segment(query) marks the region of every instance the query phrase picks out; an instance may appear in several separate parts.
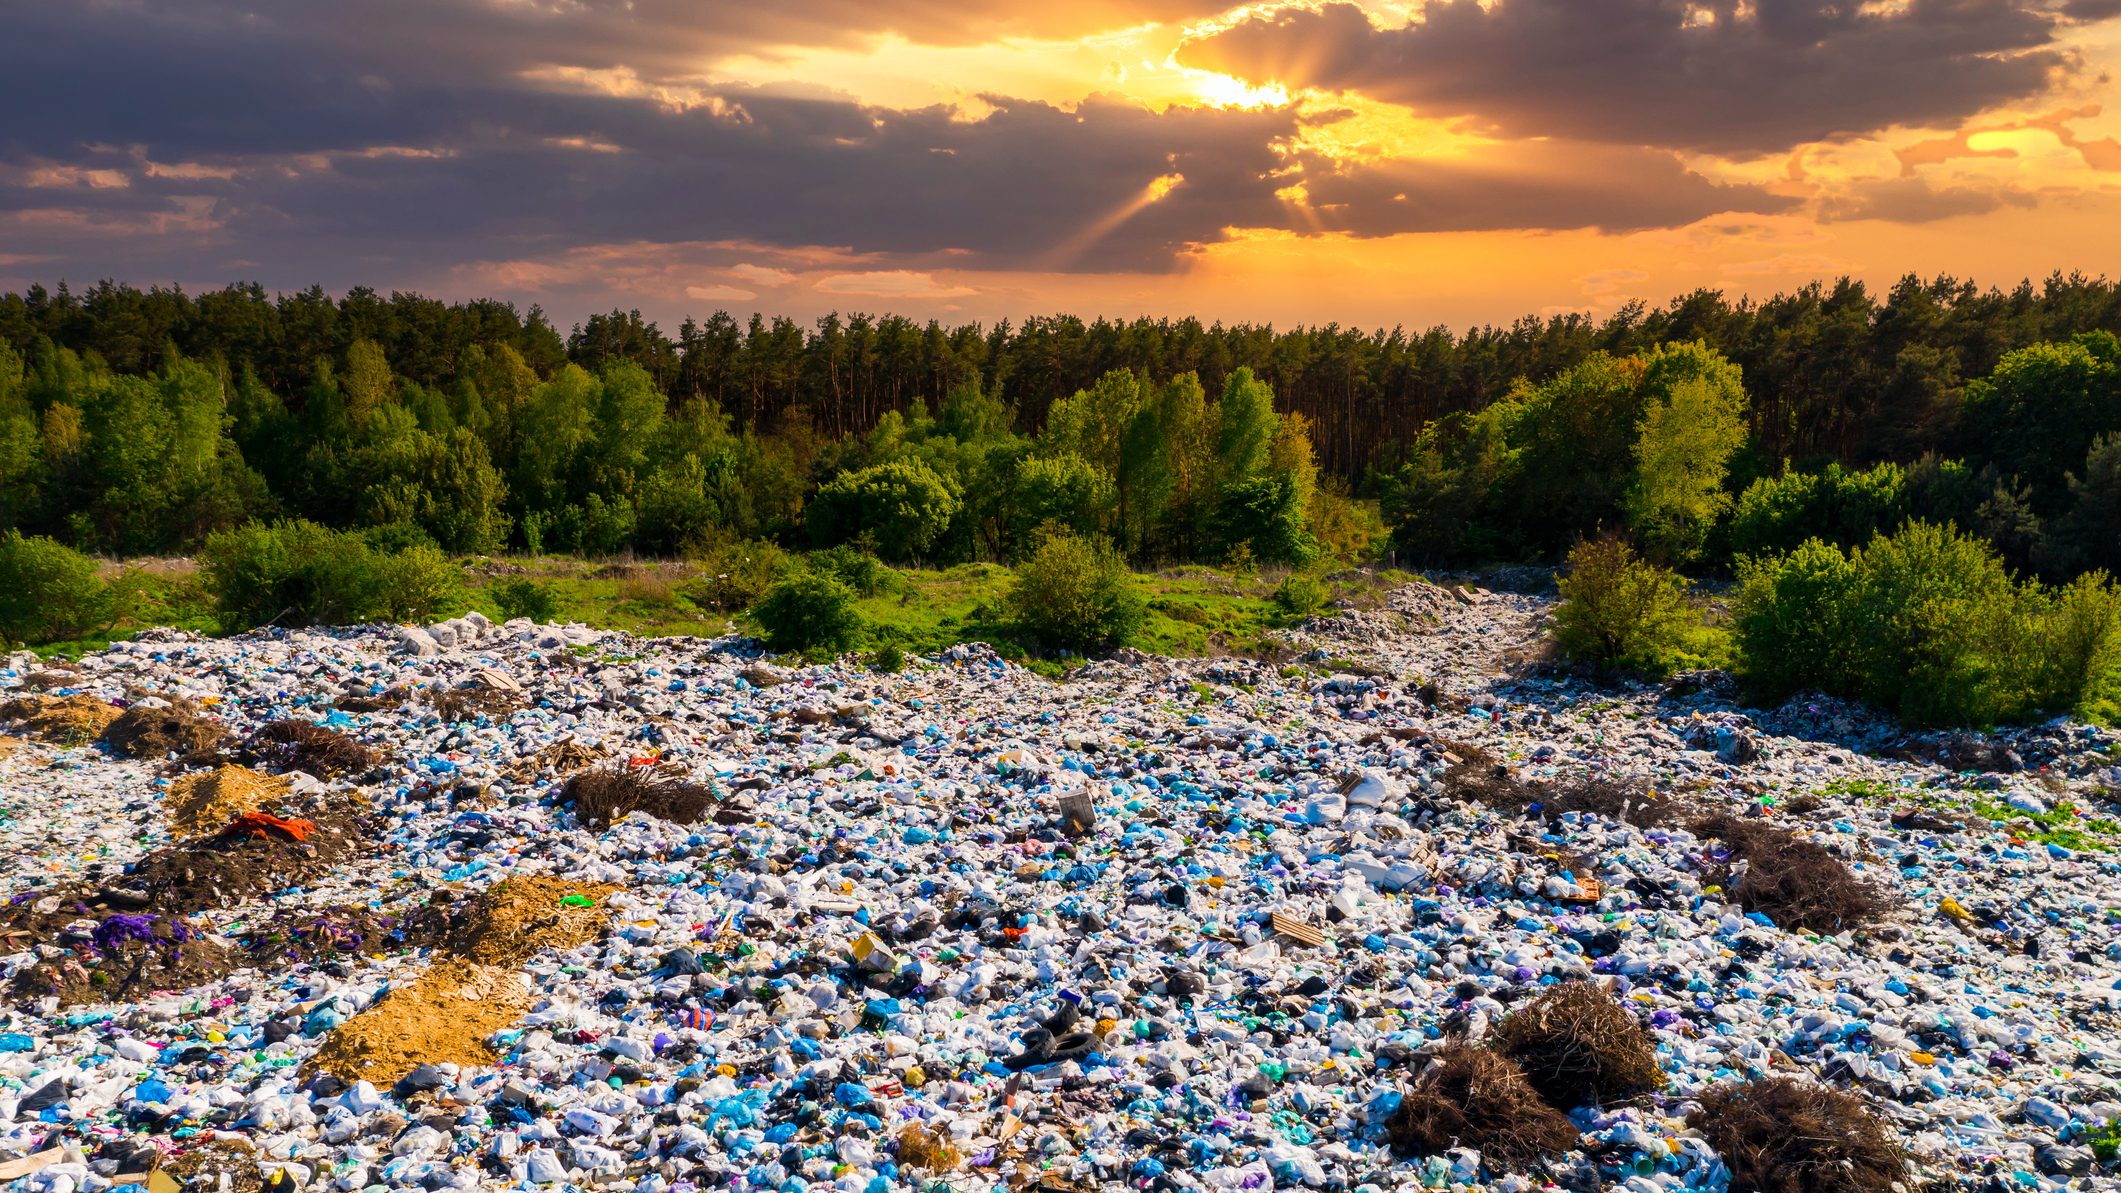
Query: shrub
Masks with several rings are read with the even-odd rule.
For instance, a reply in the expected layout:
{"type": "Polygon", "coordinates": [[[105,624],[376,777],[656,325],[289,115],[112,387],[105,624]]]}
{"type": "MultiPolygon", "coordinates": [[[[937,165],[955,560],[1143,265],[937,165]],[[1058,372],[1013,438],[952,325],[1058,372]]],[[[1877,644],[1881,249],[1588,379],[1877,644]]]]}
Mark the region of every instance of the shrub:
{"type": "Polygon", "coordinates": [[[1896,535],[1878,537],[1862,550],[1858,563],[1860,579],[1853,623],[1848,627],[1867,667],[1862,696],[1900,710],[1904,718],[1926,724],[1974,723],[2017,718],[2025,712],[2024,675],[2010,664],[2019,594],[2001,560],[1987,544],[1946,527],[1912,521],[1896,535]]]}
{"type": "Polygon", "coordinates": [[[1332,598],[1331,586],[1317,576],[1303,572],[1294,572],[1285,578],[1275,591],[1273,601],[1279,611],[1290,617],[1308,617],[1324,607],[1332,598]]]}
{"type": "Polygon", "coordinates": [[[1574,1145],[1579,1133],[1564,1114],[1543,1102],[1516,1064],[1490,1050],[1456,1043],[1439,1052],[1434,1063],[1404,1094],[1399,1107],[1386,1122],[1387,1135],[1394,1149],[1405,1155],[1437,1155],[1457,1147],[1476,1147],[1491,1167],[1518,1166],[1561,1154],[1574,1145]]]}
{"type": "Polygon", "coordinates": [[[906,659],[903,652],[897,645],[888,643],[877,649],[870,660],[870,664],[874,670],[886,673],[898,673],[906,668],[906,659]]]}
{"type": "Polygon", "coordinates": [[[1568,574],[1560,581],[1561,601],[1554,614],[1554,638],[1565,654],[1577,660],[1662,674],[1688,663],[1690,642],[1700,627],[1700,615],[1688,598],[1684,581],[1674,573],[1641,559],[1626,542],[1610,538],[1581,542],[1567,557],[1568,574]]]}
{"type": "Polygon", "coordinates": [[[1702,1131],[1731,1172],[1731,1193],[1891,1193],[1908,1183],[1908,1155],[1891,1130],[1856,1095],[1785,1077],[1719,1086],[1706,1092],[1688,1124],[1702,1131]]]}
{"type": "Polygon", "coordinates": [[[819,489],[806,509],[806,519],[814,539],[822,546],[848,542],[864,535],[871,535],[881,555],[899,561],[922,554],[937,541],[960,511],[960,500],[949,484],[920,461],[899,460],[840,474],[819,489]]]}
{"type": "Polygon", "coordinates": [[[1991,547],[1954,529],[1917,521],[1848,554],[1815,540],[1782,557],[1742,560],[1734,610],[1739,672],[1755,695],[1774,701],[1806,687],[1883,704],[1917,724],[1965,724],[2017,720],[2046,707],[2063,710],[2078,703],[2100,656],[2098,582],[2063,601],[2032,584],[2017,584],[1991,547]],[[2077,664],[2063,662],[2074,651],[2077,664]]]}
{"type": "Polygon", "coordinates": [[[1010,616],[1026,632],[1052,645],[1077,648],[1124,643],[1140,628],[1146,606],[1123,559],[1108,541],[1058,532],[1046,536],[1020,567],[1006,599],[1010,616]]]}
{"type": "Polygon", "coordinates": [[[789,570],[788,556],[779,546],[765,541],[722,540],[705,545],[695,557],[700,574],[679,587],[679,594],[703,609],[721,612],[732,612],[753,606],[761,600],[770,586],[789,570]]]}
{"type": "Polygon", "coordinates": [[[1601,987],[1587,982],[1569,982],[1555,987],[1500,1020],[1488,1042],[1499,1053],[1516,1062],[1533,1088],[1553,1107],[1568,1111],[1584,1105],[1605,1105],[1659,1088],[1664,1082],[1654,1048],[1638,1020],[1601,987]]]}
{"type": "Polygon", "coordinates": [[[335,531],[304,520],[254,523],[210,536],[198,555],[204,583],[226,628],[242,629],[265,625],[343,624],[376,620],[423,620],[458,597],[462,575],[437,547],[415,541],[393,553],[378,553],[362,534],[335,531]]]}
{"type": "Polygon", "coordinates": [[[242,629],[278,622],[297,624],[348,622],[360,619],[374,603],[376,578],[372,550],[358,536],[341,534],[301,520],[270,524],[254,523],[210,536],[198,554],[204,583],[226,628],[242,629]]]}
{"type": "Polygon", "coordinates": [[[369,548],[381,554],[391,554],[417,546],[438,547],[436,540],[427,530],[417,524],[405,522],[394,522],[363,528],[354,532],[369,548]]]}
{"type": "Polygon", "coordinates": [[[1029,456],[1018,462],[1014,481],[1007,495],[1005,509],[1010,544],[1034,545],[1042,528],[1052,527],[1089,535],[1106,523],[1116,503],[1116,492],[1111,475],[1070,451],[1046,456],[1029,456]]]}
{"type": "Polygon", "coordinates": [[[809,567],[841,582],[860,597],[874,597],[892,578],[893,572],[873,555],[852,544],[843,544],[815,552],[808,558],[809,567]]]}
{"type": "Polygon", "coordinates": [[[775,650],[806,650],[818,647],[841,652],[855,645],[864,631],[864,621],[855,606],[856,596],[846,585],[829,576],[813,572],[803,572],[775,581],[752,612],[768,645],[775,650]]]}
{"type": "Polygon", "coordinates": [[[1233,561],[1241,549],[1247,557],[1265,561],[1304,564],[1316,559],[1320,550],[1306,523],[1307,497],[1296,477],[1286,472],[1255,477],[1225,485],[1219,494],[1211,522],[1233,561]]]}
{"type": "Polygon", "coordinates": [[[504,619],[528,618],[535,622],[549,622],[558,615],[558,593],[551,585],[524,577],[519,577],[489,585],[488,595],[504,619]]]}
{"type": "Polygon", "coordinates": [[[47,537],[26,537],[11,529],[0,537],[0,639],[41,642],[73,637],[108,619],[111,594],[97,576],[97,564],[87,557],[47,537]]]}
{"type": "Polygon", "coordinates": [[[462,576],[459,570],[436,546],[414,545],[375,560],[376,601],[368,615],[391,621],[426,621],[460,596],[462,576]]]}
{"type": "Polygon", "coordinates": [[[2030,638],[2039,645],[2034,697],[2040,707],[2051,709],[2069,708],[2090,719],[2112,720],[2115,703],[2121,700],[2121,592],[2104,572],[2092,572],[2051,593],[2043,590],[2029,605],[2035,610],[2030,638]]]}
{"type": "Polygon", "coordinates": [[[1733,555],[1748,556],[1773,551],[1790,551],[1814,536],[1841,547],[1859,546],[1880,533],[1892,533],[1910,512],[1908,475],[1899,465],[1884,463],[1863,471],[1849,471],[1834,463],[1819,473],[1794,472],[1754,481],[1739,498],[1726,530],[1733,555]]]}
{"type": "Polygon", "coordinates": [[[1814,538],[1782,557],[1740,559],[1738,569],[1739,587],[1733,599],[1733,622],[1740,672],[1751,688],[1777,701],[1804,687],[1850,695],[1861,689],[1861,664],[1849,635],[1856,613],[1858,578],[1856,563],[1838,548],[1814,538]]]}

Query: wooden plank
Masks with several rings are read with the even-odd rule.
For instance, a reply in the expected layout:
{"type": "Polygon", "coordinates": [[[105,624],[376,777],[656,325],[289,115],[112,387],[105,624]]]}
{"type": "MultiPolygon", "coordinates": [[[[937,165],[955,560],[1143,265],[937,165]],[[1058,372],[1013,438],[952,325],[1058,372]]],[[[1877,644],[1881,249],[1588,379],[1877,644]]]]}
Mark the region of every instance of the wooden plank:
{"type": "Polygon", "coordinates": [[[1324,935],[1321,929],[1285,913],[1273,912],[1270,919],[1272,930],[1276,935],[1310,947],[1321,947],[1324,943],[1324,935]]]}

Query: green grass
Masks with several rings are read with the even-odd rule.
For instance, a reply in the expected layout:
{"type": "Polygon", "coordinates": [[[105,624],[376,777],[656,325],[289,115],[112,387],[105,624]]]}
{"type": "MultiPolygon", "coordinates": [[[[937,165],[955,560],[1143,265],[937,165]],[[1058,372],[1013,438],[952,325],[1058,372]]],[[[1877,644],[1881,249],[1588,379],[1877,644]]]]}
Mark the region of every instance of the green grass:
{"type": "MultiPolygon", "coordinates": [[[[552,593],[556,621],[577,622],[647,637],[720,635],[730,627],[754,631],[747,615],[700,608],[682,594],[697,569],[682,560],[603,564],[564,556],[465,559],[463,591],[442,616],[477,609],[499,620],[503,613],[491,590],[506,582],[528,578],[552,593]]],[[[964,641],[987,641],[1005,656],[1043,674],[1059,677],[1081,661],[1063,652],[1046,657],[1025,648],[1003,612],[1014,573],[1002,564],[974,563],[939,569],[891,569],[877,591],[857,604],[869,627],[864,650],[890,645],[910,654],[931,654],[964,641]]],[[[1275,572],[1235,575],[1204,567],[1185,567],[1136,575],[1148,607],[1141,629],[1128,645],[1174,657],[1232,654],[1285,659],[1289,650],[1279,635],[1297,619],[1277,609],[1273,597],[1283,575],[1275,572]]],[[[118,622],[95,634],[36,647],[44,655],[79,656],[158,624],[211,633],[218,629],[212,604],[189,567],[180,561],[123,570],[130,597],[118,622]]],[[[1385,590],[1416,578],[1406,572],[1386,572],[1367,578],[1344,575],[1330,584],[1336,598],[1375,608],[1385,590]]],[[[1374,668],[1356,659],[1333,659],[1304,667],[1307,671],[1374,673],[1374,668]]]]}
{"type": "Polygon", "coordinates": [[[2035,826],[2035,831],[2025,834],[2029,840],[2042,844],[2051,844],[2077,851],[2106,851],[2115,847],[2117,837],[2121,837],[2121,822],[2106,818],[2083,816],[2073,804],[2064,801],[2046,812],[2035,813],[1985,799],[1975,799],[1970,807],[1976,814],[1996,825],[2025,821],[2035,826]]]}
{"type": "Polygon", "coordinates": [[[2121,846],[2121,821],[2084,815],[2073,803],[2061,802],[2044,812],[2031,812],[1980,795],[1965,803],[1931,790],[1897,788],[1875,780],[1842,779],[1819,788],[1820,793],[1870,803],[1911,803],[1939,810],[1966,810],[1995,826],[2030,826],[2030,830],[2018,832],[2024,839],[2040,844],[2054,844],[2074,851],[2107,852],[2121,846]]]}

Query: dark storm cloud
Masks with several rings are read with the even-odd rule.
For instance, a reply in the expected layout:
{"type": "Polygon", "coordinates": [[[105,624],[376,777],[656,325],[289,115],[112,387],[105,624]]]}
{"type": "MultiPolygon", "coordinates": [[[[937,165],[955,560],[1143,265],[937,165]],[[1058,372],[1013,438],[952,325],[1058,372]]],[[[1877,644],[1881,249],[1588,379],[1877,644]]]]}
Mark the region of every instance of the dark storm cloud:
{"type": "MultiPolygon", "coordinates": [[[[1514,137],[1548,136],[1721,152],[1771,152],[1803,142],[1904,124],[1949,124],[1989,107],[2039,93],[2073,59],[2054,43],[2062,17],[2040,0],[1915,0],[1894,11],[1847,0],[1500,0],[1485,9],[1478,0],[1431,0],[1419,20],[1397,28],[1377,29],[1361,9],[1344,3],[1258,16],[1183,48],[1182,61],[1255,81],[1353,91],[1443,117],[1462,117],[1514,137]]],[[[2080,10],[2104,9],[2106,0],[2074,0],[2080,10]]]]}
{"type": "Polygon", "coordinates": [[[1958,216],[1984,214],[2008,205],[2029,208],[2036,204],[2035,196],[2010,189],[1981,185],[1935,186],[1923,178],[1914,176],[1862,181],[1822,197],[1816,209],[1821,222],[1841,222],[1857,220],[1882,220],[1904,224],[1924,223],[1958,216]]]}
{"type": "MultiPolygon", "coordinates": [[[[1386,231],[1649,226],[1728,210],[1769,211],[1779,203],[1757,191],[1712,187],[1665,155],[1615,156],[1579,146],[1539,147],[1519,159],[1356,166],[1286,156],[1299,120],[1290,110],[1145,109],[1119,99],[1090,99],[1074,111],[996,96],[977,120],[945,108],[906,110],[692,83],[674,94],[643,83],[751,21],[792,34],[823,13],[855,23],[854,6],[819,0],[762,13],[732,6],[712,33],[692,34],[665,0],[471,3],[454,0],[235,5],[196,3],[0,5],[0,196],[0,241],[9,253],[82,276],[363,280],[486,262],[544,260],[599,245],[728,243],[836,246],[889,266],[1164,271],[1233,228],[1386,231]],[[1275,195],[1300,175],[1326,210],[1301,212],[1275,195]],[[622,79],[553,78],[552,67],[628,71],[622,79]],[[654,31],[690,49],[652,46],[654,31]]],[[[960,28],[1000,16],[976,4],[948,9],[960,28]]],[[[861,5],[873,26],[905,8],[861,5]]]]}
{"type": "Polygon", "coordinates": [[[1329,229],[1364,236],[1383,236],[1407,232],[1595,228],[1614,233],[1683,225],[1719,212],[1772,213],[1795,209],[1799,201],[1743,186],[1720,186],[1686,170],[1670,152],[1573,143],[1546,143],[1530,154],[1480,154],[1461,161],[1399,161],[1341,170],[1328,161],[1309,162],[1305,186],[1329,229]]]}

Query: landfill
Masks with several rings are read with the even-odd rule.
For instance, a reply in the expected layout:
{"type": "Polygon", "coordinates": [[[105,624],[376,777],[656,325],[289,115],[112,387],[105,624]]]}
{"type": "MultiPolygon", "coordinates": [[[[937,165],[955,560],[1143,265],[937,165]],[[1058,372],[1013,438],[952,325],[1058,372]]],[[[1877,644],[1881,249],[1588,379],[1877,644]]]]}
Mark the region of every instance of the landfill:
{"type": "Polygon", "coordinates": [[[18,653],[0,668],[0,1179],[36,1193],[201,1189],[1043,1190],[1733,1189],[1754,1180],[1730,1140],[1739,1111],[1779,1089],[1872,1115],[1907,1188],[2107,1189],[2121,1090],[2121,837],[2121,733],[2064,720],[2001,734],[1912,734],[1867,709],[1814,696],[1755,710],[1717,673],[1654,684],[1574,675],[1542,655],[1552,594],[1421,583],[1291,630],[1285,658],[1166,659],[1125,650],[1052,681],[969,643],[882,673],[852,655],[828,666],[771,660],[748,638],[659,638],[471,615],[433,626],[263,631],[222,640],[157,629],[66,666],[18,653]],[[1551,1081],[1525,1044],[1567,995],[1640,1050],[1551,1081]],[[106,740],[116,714],[144,707],[180,746],[139,758],[106,740]],[[1449,1097],[1457,1080],[1518,1091],[1503,1131],[1449,1097]]]}

